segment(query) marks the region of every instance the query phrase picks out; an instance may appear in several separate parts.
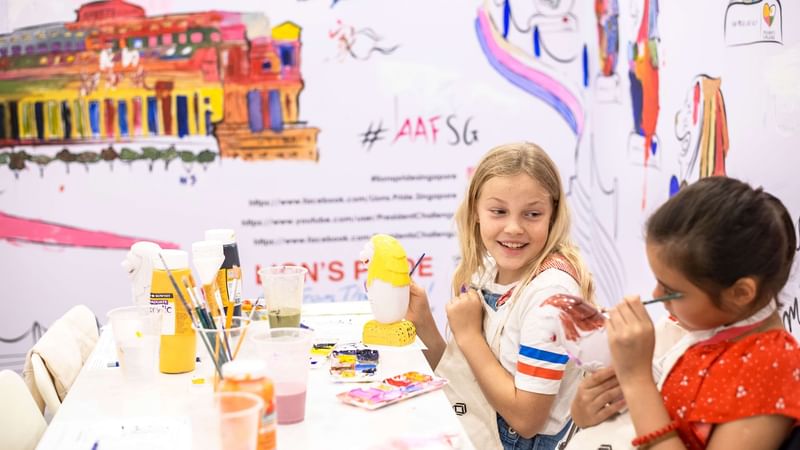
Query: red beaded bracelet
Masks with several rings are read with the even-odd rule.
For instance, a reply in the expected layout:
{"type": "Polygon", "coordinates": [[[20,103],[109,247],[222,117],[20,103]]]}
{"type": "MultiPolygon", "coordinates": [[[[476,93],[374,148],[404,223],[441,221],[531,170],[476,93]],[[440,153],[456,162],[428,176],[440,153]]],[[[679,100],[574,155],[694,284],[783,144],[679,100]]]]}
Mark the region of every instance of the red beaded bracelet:
{"type": "Polygon", "coordinates": [[[651,432],[635,438],[631,441],[631,445],[635,447],[641,446],[649,443],[667,434],[676,430],[679,425],[679,421],[676,419],[671,422],[667,425],[661,428],[651,432]]]}

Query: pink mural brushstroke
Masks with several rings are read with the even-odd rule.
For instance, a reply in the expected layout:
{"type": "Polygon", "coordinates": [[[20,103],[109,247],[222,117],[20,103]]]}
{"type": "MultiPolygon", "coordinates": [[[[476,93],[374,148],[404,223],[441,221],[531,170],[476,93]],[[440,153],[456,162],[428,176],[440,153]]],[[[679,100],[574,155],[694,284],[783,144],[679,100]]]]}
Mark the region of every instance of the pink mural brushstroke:
{"type": "Polygon", "coordinates": [[[479,8],[477,20],[480,30],[486,38],[486,43],[491,54],[508,69],[524,77],[532,84],[540,87],[564,105],[571,114],[575,122],[575,132],[580,135],[583,130],[584,122],[583,109],[580,102],[572,92],[556,79],[542,71],[526,65],[521,62],[510,52],[502,47],[497,37],[493,38],[491,19],[485,10],[479,8]]]}
{"type": "Polygon", "coordinates": [[[144,240],[156,243],[165,249],[178,249],[179,245],[169,242],[143,238],[125,236],[108,232],[88,230],[39,220],[22,218],[0,212],[0,238],[10,242],[21,241],[38,244],[77,247],[117,249],[128,249],[135,242],[144,240]]]}

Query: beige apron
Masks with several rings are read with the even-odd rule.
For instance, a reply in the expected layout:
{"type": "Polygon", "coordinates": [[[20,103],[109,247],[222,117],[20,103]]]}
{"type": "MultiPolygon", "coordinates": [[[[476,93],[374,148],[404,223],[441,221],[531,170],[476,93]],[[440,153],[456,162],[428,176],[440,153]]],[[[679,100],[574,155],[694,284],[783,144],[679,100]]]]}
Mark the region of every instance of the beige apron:
{"type": "MultiPolygon", "coordinates": [[[[452,336],[435,371],[437,375],[448,379],[449,383],[445,385],[444,390],[470,439],[475,449],[488,450],[502,450],[497,424],[496,412],[485,398],[475,377],[466,359],[452,336]]],[[[495,356],[499,355],[500,332],[511,314],[507,314],[502,320],[502,325],[498,326],[490,343],[490,347],[495,356]]],[[[484,307],[489,308],[484,301],[484,307]]],[[[513,303],[507,309],[513,308],[513,303]]],[[[484,326],[487,324],[484,318],[484,326]]]]}

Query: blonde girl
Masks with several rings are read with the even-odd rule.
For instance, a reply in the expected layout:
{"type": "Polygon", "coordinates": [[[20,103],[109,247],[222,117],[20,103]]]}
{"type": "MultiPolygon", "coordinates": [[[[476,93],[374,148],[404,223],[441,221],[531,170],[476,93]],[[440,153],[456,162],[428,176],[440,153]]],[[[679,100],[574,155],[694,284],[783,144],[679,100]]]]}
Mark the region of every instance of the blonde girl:
{"type": "Polygon", "coordinates": [[[408,319],[415,323],[419,335],[428,347],[426,357],[436,373],[451,379],[447,393],[477,449],[553,449],[569,428],[569,406],[578,381],[578,373],[564,349],[544,327],[541,303],[554,294],[566,293],[590,299],[594,296],[591,278],[570,236],[570,217],[558,169],[543,149],[532,143],[515,143],[497,147],[488,152],[477,166],[456,216],[462,258],[455,272],[452,285],[454,296],[446,306],[448,326],[453,338],[448,343],[439,333],[431,313],[426,293],[418,286],[412,285],[408,319]]]}

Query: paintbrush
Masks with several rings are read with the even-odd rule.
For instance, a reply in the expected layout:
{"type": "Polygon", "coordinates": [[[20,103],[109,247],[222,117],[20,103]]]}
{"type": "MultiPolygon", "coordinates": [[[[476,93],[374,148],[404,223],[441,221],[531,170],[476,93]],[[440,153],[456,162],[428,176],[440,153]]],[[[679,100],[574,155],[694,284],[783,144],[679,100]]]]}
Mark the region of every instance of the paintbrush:
{"type": "MultiPolygon", "coordinates": [[[[218,312],[219,326],[222,333],[222,337],[224,348],[227,352],[226,356],[230,359],[232,359],[232,355],[229,343],[229,332],[230,326],[226,324],[226,316],[222,298],[218,295],[215,295],[216,306],[218,312]]],[[[218,289],[215,281],[212,287],[216,294],[218,289]]],[[[232,312],[232,306],[230,309],[232,312]]]]}
{"type": "Polygon", "coordinates": [[[195,294],[194,289],[190,282],[188,278],[184,276],[181,280],[188,293],[193,307],[197,314],[198,321],[202,324],[204,328],[214,328],[209,322],[209,318],[207,314],[203,309],[200,303],[195,294]]]}
{"type": "Polygon", "coordinates": [[[643,305],[647,305],[659,302],[668,301],[678,299],[683,297],[682,293],[675,292],[673,293],[658,297],[642,302],[643,305]]]}
{"type": "Polygon", "coordinates": [[[232,359],[235,359],[245,338],[247,330],[252,322],[254,314],[255,314],[257,306],[261,299],[259,298],[254,302],[250,313],[248,317],[248,320],[243,329],[238,342],[232,356],[232,359]]]}
{"type": "Polygon", "coordinates": [[[423,252],[410,271],[409,276],[413,275],[413,274],[425,256],[425,253],[423,252]]]}

